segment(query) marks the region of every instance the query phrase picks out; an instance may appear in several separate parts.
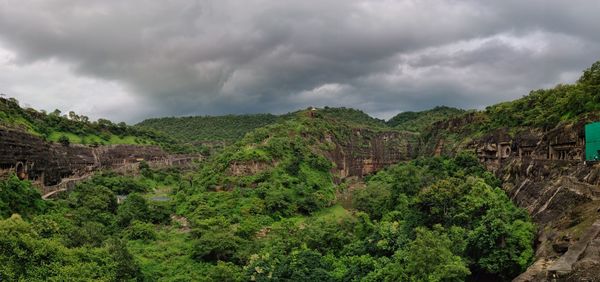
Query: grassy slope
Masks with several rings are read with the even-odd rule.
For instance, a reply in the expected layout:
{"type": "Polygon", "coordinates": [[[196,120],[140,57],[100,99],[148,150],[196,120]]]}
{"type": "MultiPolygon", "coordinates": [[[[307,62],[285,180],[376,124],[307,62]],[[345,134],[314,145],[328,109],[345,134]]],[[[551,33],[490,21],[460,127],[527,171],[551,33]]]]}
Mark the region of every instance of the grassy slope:
{"type": "Polygon", "coordinates": [[[127,125],[123,123],[115,124],[107,120],[89,121],[87,117],[76,115],[67,116],[53,113],[49,114],[28,108],[28,109],[21,108],[17,100],[11,99],[0,98],[0,127],[8,128],[27,132],[31,134],[52,142],[59,142],[62,136],[68,138],[69,142],[75,144],[97,144],[102,145],[121,144],[160,145],[172,151],[184,151],[188,149],[178,145],[174,140],[156,132],[137,128],[127,125]]]}

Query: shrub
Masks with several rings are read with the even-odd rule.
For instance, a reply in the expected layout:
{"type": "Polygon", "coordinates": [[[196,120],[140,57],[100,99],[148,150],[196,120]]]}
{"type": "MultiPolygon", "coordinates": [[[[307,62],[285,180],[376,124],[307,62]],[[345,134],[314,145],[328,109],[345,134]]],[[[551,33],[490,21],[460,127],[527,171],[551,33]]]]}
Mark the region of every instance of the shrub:
{"type": "Polygon", "coordinates": [[[135,219],[126,230],[125,228],[125,238],[132,240],[141,240],[148,241],[156,239],[156,234],[155,229],[153,224],[147,223],[142,222],[135,219]]]}

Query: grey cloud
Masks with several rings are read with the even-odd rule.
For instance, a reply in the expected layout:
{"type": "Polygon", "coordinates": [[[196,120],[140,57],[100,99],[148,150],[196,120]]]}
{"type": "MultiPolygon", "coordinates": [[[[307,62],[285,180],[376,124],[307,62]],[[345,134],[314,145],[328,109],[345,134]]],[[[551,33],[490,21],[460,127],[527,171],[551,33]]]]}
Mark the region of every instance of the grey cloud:
{"type": "MultiPolygon", "coordinates": [[[[600,50],[600,34],[596,32],[600,22],[596,15],[600,4],[590,1],[457,1],[453,0],[399,1],[351,1],[345,0],[299,1],[252,0],[244,1],[76,1],[72,0],[26,1],[0,1],[0,41],[16,55],[15,62],[23,68],[41,61],[53,60],[69,66],[74,75],[117,84],[132,97],[128,102],[141,101],[145,106],[131,113],[108,108],[96,109],[97,114],[132,121],[148,116],[269,112],[281,113],[312,105],[346,106],[359,108],[381,117],[404,110],[418,110],[442,104],[471,108],[522,96],[530,89],[550,86],[571,78],[595,60],[600,50]]],[[[78,99],[84,100],[97,93],[83,90],[78,99]]]]}

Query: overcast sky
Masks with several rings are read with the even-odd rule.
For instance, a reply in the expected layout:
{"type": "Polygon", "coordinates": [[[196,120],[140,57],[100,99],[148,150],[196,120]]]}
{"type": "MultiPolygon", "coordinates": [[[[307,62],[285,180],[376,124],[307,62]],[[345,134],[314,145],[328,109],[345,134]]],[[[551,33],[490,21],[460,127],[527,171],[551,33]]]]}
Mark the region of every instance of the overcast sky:
{"type": "Polygon", "coordinates": [[[195,1],[99,0],[0,0],[0,92],[20,100],[22,105],[50,111],[56,108],[87,115],[94,119],[101,117],[134,123],[147,117],[269,112],[282,113],[310,106],[341,106],[358,108],[380,118],[388,118],[401,111],[421,110],[440,105],[468,108],[482,108],[489,104],[521,97],[532,90],[575,81],[583,70],[600,58],[600,1],[529,0],[475,1],[438,0],[388,1],[318,0],[237,0],[195,1]]]}

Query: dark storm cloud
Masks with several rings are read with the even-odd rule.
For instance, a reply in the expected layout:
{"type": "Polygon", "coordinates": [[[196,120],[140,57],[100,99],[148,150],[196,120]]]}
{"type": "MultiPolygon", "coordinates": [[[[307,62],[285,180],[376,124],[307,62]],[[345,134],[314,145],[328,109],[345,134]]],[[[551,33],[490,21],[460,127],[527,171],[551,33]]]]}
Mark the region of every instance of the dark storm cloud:
{"type": "MultiPolygon", "coordinates": [[[[52,83],[52,79],[42,79],[38,87],[18,88],[20,78],[0,77],[0,81],[19,96],[36,95],[41,104],[61,105],[98,103],[96,107],[76,106],[92,115],[135,121],[147,116],[259,112],[285,112],[312,105],[324,105],[356,107],[382,117],[406,110],[418,110],[441,104],[471,108],[522,96],[532,89],[573,81],[583,69],[599,58],[600,39],[597,1],[433,1],[354,1],[346,0],[300,1],[251,0],[245,1],[76,1],[72,0],[30,1],[0,1],[0,43],[12,56],[3,67],[0,55],[0,71],[13,71],[15,77],[31,75],[41,63],[50,62],[74,76],[71,80],[83,80],[81,89],[71,88],[67,94],[56,89],[50,97],[40,94],[52,83]],[[89,90],[90,83],[109,93],[89,90]],[[121,100],[126,110],[114,111],[121,100]],[[111,107],[102,106],[102,100],[111,100],[111,107]],[[102,80],[111,86],[101,85],[102,80]]],[[[53,71],[51,64],[41,69],[53,71]]],[[[35,76],[27,83],[36,84],[35,76]]]]}

